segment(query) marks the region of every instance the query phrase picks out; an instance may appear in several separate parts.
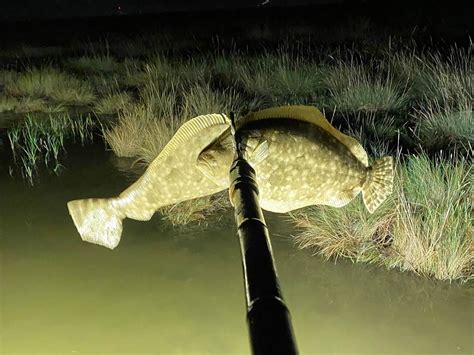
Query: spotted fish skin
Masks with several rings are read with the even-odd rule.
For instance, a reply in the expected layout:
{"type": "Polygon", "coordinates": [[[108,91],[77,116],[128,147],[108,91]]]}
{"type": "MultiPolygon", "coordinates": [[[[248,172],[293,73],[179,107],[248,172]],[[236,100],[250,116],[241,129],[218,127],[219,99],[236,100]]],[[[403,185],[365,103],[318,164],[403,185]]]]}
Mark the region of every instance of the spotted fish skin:
{"type": "MultiPolygon", "coordinates": [[[[346,206],[360,191],[367,210],[372,214],[392,192],[393,178],[393,161],[391,157],[384,157],[375,161],[373,165],[369,167],[367,154],[361,145],[353,138],[341,133],[330,124],[319,110],[312,106],[282,106],[251,113],[237,121],[237,128],[241,134],[246,157],[256,171],[260,194],[260,206],[268,211],[285,212],[310,205],[327,205],[337,207],[346,206]]],[[[223,188],[229,187],[228,172],[233,156],[232,137],[227,129],[217,140],[204,149],[198,158],[197,165],[204,175],[223,188]]]]}
{"type": "MultiPolygon", "coordinates": [[[[320,127],[307,122],[294,121],[286,119],[274,119],[266,121],[256,121],[247,125],[240,130],[249,161],[256,171],[258,185],[260,192],[260,204],[263,209],[275,212],[286,212],[309,205],[319,204],[340,207],[351,201],[361,190],[364,183],[367,179],[369,168],[356,158],[348,148],[320,127]],[[254,156],[255,148],[260,142],[266,142],[268,147],[266,158],[259,162],[255,162],[254,156]]],[[[198,160],[213,160],[218,162],[211,174],[216,182],[222,182],[222,189],[227,188],[229,184],[228,173],[233,158],[232,145],[232,138],[226,134],[224,140],[219,141],[208,147],[200,154],[198,160]]]]}

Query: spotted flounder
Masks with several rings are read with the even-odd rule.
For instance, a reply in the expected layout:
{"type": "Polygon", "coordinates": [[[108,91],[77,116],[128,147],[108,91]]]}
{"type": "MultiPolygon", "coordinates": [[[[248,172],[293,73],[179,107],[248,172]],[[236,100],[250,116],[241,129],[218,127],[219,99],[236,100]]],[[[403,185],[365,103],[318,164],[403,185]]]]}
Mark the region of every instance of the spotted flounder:
{"type": "MultiPolygon", "coordinates": [[[[309,205],[319,204],[341,207],[347,204],[361,191],[366,208],[372,213],[391,193],[393,176],[392,157],[384,157],[369,166],[366,152],[355,139],[343,134],[333,127],[314,106],[285,106],[254,112],[237,121],[237,128],[241,133],[245,155],[256,171],[260,194],[260,203],[263,209],[275,212],[286,212],[309,205]]],[[[68,209],[83,240],[105,246],[112,249],[118,245],[122,231],[122,220],[126,217],[138,220],[149,220],[158,208],[171,204],[216,193],[229,187],[229,169],[234,155],[229,121],[226,116],[214,114],[197,117],[184,124],[140,178],[117,197],[109,199],[92,199],[69,201],[68,209]]]]}
{"type": "MultiPolygon", "coordinates": [[[[341,133],[330,124],[319,110],[311,106],[286,106],[263,110],[249,114],[237,122],[237,128],[241,133],[246,156],[256,172],[260,195],[260,204],[263,209],[275,212],[286,212],[310,205],[325,205],[341,207],[347,204],[361,192],[365,206],[371,214],[377,209],[392,191],[393,177],[393,163],[391,157],[384,157],[376,161],[369,167],[367,154],[361,145],[353,138],[341,133]]],[[[232,137],[228,129],[214,142],[204,149],[198,158],[197,166],[206,176],[224,189],[229,187],[229,168],[233,158],[232,137]]]]}
{"type": "Polygon", "coordinates": [[[144,221],[149,220],[159,208],[191,199],[216,193],[224,189],[205,177],[195,164],[201,151],[230,127],[230,122],[227,116],[220,114],[210,114],[196,117],[182,125],[156,158],[152,162],[141,177],[118,196],[113,198],[94,198],[69,201],[67,205],[70,214],[77,229],[83,240],[113,249],[119,244],[122,231],[122,219],[127,218],[144,221]]]}

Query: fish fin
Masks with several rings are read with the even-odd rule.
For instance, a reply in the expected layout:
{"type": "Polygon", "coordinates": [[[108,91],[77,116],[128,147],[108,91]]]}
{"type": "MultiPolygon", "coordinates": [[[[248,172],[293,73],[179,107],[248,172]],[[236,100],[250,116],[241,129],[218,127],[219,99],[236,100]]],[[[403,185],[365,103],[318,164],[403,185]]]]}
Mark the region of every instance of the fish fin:
{"type": "Polygon", "coordinates": [[[224,114],[209,114],[207,115],[202,115],[191,119],[182,125],[176,132],[154,161],[150,165],[150,166],[159,164],[158,162],[172,154],[177,148],[186,143],[192,138],[201,133],[207,128],[214,126],[222,126],[222,128],[217,136],[210,137],[208,144],[219,136],[225,130],[230,127],[230,119],[224,114]]]}
{"type": "Polygon", "coordinates": [[[237,127],[240,128],[246,124],[258,120],[277,118],[285,118],[298,120],[314,124],[320,127],[333,136],[348,148],[352,153],[365,167],[369,167],[367,154],[359,142],[355,139],[342,133],[334,127],[331,124],[317,108],[312,106],[295,105],[297,106],[285,106],[270,108],[255,112],[252,112],[240,119],[237,123],[237,127]]]}
{"type": "Polygon", "coordinates": [[[268,142],[269,141],[265,140],[259,144],[258,145],[255,149],[250,160],[251,161],[253,165],[257,165],[267,158],[269,153],[269,147],[268,142]]]}
{"type": "Polygon", "coordinates": [[[362,188],[363,200],[366,207],[369,212],[372,213],[379,207],[392,192],[393,186],[393,178],[394,174],[393,167],[393,158],[388,156],[377,160],[374,163],[369,169],[367,179],[362,188]]]}
{"type": "Polygon", "coordinates": [[[215,173],[215,169],[213,169],[212,165],[215,165],[215,158],[210,154],[209,154],[203,153],[205,154],[200,154],[196,162],[196,166],[199,171],[207,178],[218,185],[220,185],[215,173]]]}
{"type": "Polygon", "coordinates": [[[115,198],[109,199],[86,199],[69,201],[67,204],[69,212],[78,231],[83,241],[85,241],[104,246],[110,249],[114,249],[119,244],[122,231],[122,221],[124,216],[114,203],[115,198]]]}

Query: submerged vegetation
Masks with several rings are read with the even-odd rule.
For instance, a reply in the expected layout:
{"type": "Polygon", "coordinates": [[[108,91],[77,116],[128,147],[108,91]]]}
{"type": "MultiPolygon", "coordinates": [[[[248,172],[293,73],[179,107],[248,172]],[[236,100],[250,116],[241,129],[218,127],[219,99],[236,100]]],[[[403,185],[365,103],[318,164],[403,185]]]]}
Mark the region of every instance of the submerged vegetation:
{"type": "MultiPolygon", "coordinates": [[[[202,114],[233,111],[239,114],[276,105],[297,104],[313,105],[323,110],[336,127],[362,141],[370,156],[398,155],[394,193],[373,215],[367,212],[359,197],[342,209],[319,206],[305,208],[289,214],[301,232],[295,238],[299,246],[313,248],[326,258],[344,257],[356,261],[371,262],[444,280],[467,280],[473,278],[474,256],[474,232],[472,228],[472,163],[474,128],[472,105],[474,97],[474,66],[472,58],[473,43],[468,48],[456,47],[442,51],[409,45],[391,38],[388,42],[365,43],[357,30],[345,45],[316,43],[304,36],[271,44],[268,33],[253,34],[269,45],[255,48],[222,43],[215,39],[211,51],[195,50],[196,43],[183,41],[177,43],[165,38],[151,37],[119,43],[91,43],[67,59],[54,58],[31,65],[26,60],[24,65],[0,69],[0,113],[14,114],[20,119],[8,131],[8,138],[18,170],[32,185],[42,165],[57,173],[61,169],[60,156],[65,153],[65,141],[70,138],[83,143],[91,138],[97,118],[110,118],[100,129],[105,141],[117,156],[133,158],[134,166],[146,167],[159,153],[180,126],[189,119],[202,114]],[[75,118],[72,108],[87,113],[75,118]]],[[[162,215],[173,225],[184,225],[194,221],[199,223],[212,214],[229,206],[225,193],[162,208],[162,215]]]]}

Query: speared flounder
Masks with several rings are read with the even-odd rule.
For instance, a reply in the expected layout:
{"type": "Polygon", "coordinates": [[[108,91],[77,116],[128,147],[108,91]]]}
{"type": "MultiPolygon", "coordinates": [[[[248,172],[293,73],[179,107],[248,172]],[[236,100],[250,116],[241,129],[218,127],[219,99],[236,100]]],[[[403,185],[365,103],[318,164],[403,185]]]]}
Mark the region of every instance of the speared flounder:
{"type": "MultiPolygon", "coordinates": [[[[256,171],[258,185],[260,192],[260,204],[263,209],[275,212],[286,212],[309,205],[325,205],[341,207],[350,202],[362,190],[363,200],[369,212],[373,213],[392,191],[393,170],[391,157],[383,157],[369,167],[367,154],[361,145],[353,138],[341,133],[330,124],[319,110],[311,106],[286,106],[272,108],[249,114],[237,122],[237,129],[240,130],[247,158],[256,171]]],[[[209,145],[199,156],[197,165],[208,178],[225,188],[229,186],[229,167],[233,158],[231,130],[227,130],[217,141],[209,145]]]]}
{"type": "MultiPolygon", "coordinates": [[[[237,121],[237,128],[241,131],[246,156],[256,171],[260,193],[260,204],[266,211],[285,212],[310,205],[321,204],[339,207],[346,205],[362,190],[364,204],[371,213],[391,194],[393,177],[392,157],[383,157],[369,167],[366,152],[355,139],[343,134],[333,127],[316,108],[309,106],[285,106],[254,112],[237,121]]],[[[208,115],[195,118],[183,125],[145,172],[143,176],[116,198],[77,200],[68,202],[69,211],[83,240],[113,248],[119,244],[122,229],[122,220],[126,217],[138,220],[148,220],[161,207],[186,200],[213,194],[229,187],[229,169],[234,155],[229,120],[225,115],[208,115]]]]}
{"type": "Polygon", "coordinates": [[[199,153],[226,130],[230,125],[228,117],[222,114],[211,114],[196,117],[183,124],[178,130],[173,137],[149,166],[143,175],[117,197],[101,199],[88,199],[69,201],[67,205],[69,212],[80,235],[83,240],[113,249],[117,246],[120,240],[122,231],[122,221],[125,217],[144,221],[149,220],[159,208],[187,200],[213,194],[223,189],[204,176],[196,166],[196,161],[199,153]]]}

